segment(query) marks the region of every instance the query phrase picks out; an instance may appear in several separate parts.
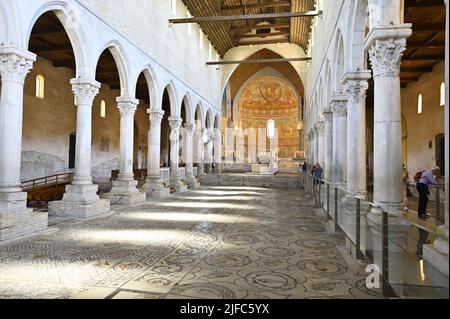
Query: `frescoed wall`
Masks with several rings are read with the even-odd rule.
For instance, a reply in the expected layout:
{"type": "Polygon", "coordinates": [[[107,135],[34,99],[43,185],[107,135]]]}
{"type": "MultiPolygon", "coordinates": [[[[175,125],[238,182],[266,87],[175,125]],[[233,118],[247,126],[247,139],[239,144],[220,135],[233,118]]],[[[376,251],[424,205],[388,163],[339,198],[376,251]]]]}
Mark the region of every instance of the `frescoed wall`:
{"type": "MultiPolygon", "coordinates": [[[[246,84],[238,100],[239,116],[239,126],[242,130],[266,128],[269,120],[274,120],[278,131],[278,156],[281,158],[293,158],[299,147],[297,125],[298,127],[298,99],[297,94],[293,86],[287,81],[278,77],[272,76],[264,76],[255,79],[246,84]]],[[[248,139],[245,140],[245,150],[249,147],[248,139]]]]}

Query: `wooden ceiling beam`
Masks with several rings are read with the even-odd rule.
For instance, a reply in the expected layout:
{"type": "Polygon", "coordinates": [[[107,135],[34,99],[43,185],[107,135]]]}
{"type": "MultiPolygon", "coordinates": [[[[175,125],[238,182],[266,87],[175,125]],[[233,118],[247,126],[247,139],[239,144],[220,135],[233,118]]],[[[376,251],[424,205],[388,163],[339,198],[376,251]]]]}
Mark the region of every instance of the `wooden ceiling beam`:
{"type": "Polygon", "coordinates": [[[420,1],[414,0],[405,0],[405,8],[409,9],[410,8],[440,8],[445,7],[444,1],[440,0],[424,0],[420,1]]]}
{"type": "Polygon", "coordinates": [[[244,26],[235,26],[231,28],[231,31],[248,31],[253,30],[268,29],[272,28],[279,29],[286,29],[290,27],[290,24],[284,23],[281,23],[277,24],[268,24],[264,25],[244,26]]]}
{"type": "Polygon", "coordinates": [[[413,31],[422,32],[445,32],[445,23],[413,23],[412,28],[413,31]]]}
{"type": "Polygon", "coordinates": [[[440,42],[442,41],[430,44],[429,44],[421,42],[411,42],[407,44],[407,49],[430,48],[428,49],[440,49],[445,48],[445,42],[440,42]]]}
{"type": "Polygon", "coordinates": [[[308,61],[312,59],[309,57],[304,57],[302,58],[283,58],[261,59],[255,59],[228,61],[220,61],[208,62],[205,64],[210,65],[221,65],[240,64],[251,64],[268,63],[272,63],[293,62],[297,62],[308,61]]]}
{"type": "Polygon", "coordinates": [[[238,5],[222,5],[221,8],[222,11],[243,10],[250,9],[262,9],[276,7],[290,7],[291,5],[290,1],[282,1],[274,2],[276,1],[271,1],[269,2],[256,4],[238,5]]]}
{"type": "Polygon", "coordinates": [[[253,41],[238,42],[238,46],[251,45],[265,45],[270,44],[285,43],[289,43],[289,39],[287,38],[283,39],[281,39],[265,40],[257,41],[259,40],[253,41]]]}
{"type": "Polygon", "coordinates": [[[242,20],[261,20],[283,18],[289,18],[312,17],[322,14],[322,11],[307,11],[305,12],[291,12],[277,13],[257,14],[241,15],[219,16],[200,17],[192,18],[181,18],[169,19],[169,23],[174,24],[202,23],[209,22],[237,21],[242,20]]]}
{"type": "Polygon", "coordinates": [[[445,56],[444,54],[441,54],[437,55],[418,55],[410,57],[405,57],[401,60],[406,61],[441,61],[445,60],[445,56]]]}
{"type": "Polygon", "coordinates": [[[238,35],[235,37],[243,39],[248,38],[261,38],[279,36],[287,36],[290,34],[287,32],[275,32],[271,33],[254,34],[250,34],[238,35]]]}
{"type": "Polygon", "coordinates": [[[412,67],[402,66],[401,68],[401,72],[418,73],[429,73],[433,71],[433,67],[431,66],[422,67],[418,67],[410,66],[412,67]]]}

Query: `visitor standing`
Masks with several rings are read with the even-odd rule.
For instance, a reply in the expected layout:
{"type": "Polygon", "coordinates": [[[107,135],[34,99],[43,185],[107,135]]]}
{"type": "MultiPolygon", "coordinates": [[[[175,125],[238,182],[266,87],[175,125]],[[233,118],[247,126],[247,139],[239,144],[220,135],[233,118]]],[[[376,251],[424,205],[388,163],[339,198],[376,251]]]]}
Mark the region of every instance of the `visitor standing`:
{"type": "MultiPolygon", "coordinates": [[[[431,170],[429,170],[417,173],[415,177],[417,184],[416,186],[419,193],[418,217],[424,219],[431,217],[430,215],[426,213],[428,203],[429,199],[430,191],[428,187],[430,185],[437,186],[441,185],[436,181],[435,176],[439,174],[440,170],[440,167],[436,167],[431,170]]],[[[436,190],[439,191],[439,189],[436,190]]]]}

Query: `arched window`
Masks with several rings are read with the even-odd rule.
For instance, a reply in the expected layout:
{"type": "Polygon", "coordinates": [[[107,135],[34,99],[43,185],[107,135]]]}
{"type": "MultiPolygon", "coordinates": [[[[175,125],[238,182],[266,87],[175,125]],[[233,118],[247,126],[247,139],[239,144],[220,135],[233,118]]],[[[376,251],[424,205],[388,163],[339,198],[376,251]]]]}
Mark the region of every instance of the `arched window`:
{"type": "Polygon", "coordinates": [[[178,0],[171,0],[171,14],[174,15],[176,14],[177,5],[176,2],[178,0]]]}
{"type": "Polygon", "coordinates": [[[36,78],[36,97],[42,99],[44,99],[44,94],[45,80],[43,76],[42,75],[38,75],[36,78]]]}
{"type": "Polygon", "coordinates": [[[419,94],[418,101],[418,114],[422,114],[423,110],[423,98],[422,94],[419,94]]]}
{"type": "Polygon", "coordinates": [[[202,49],[203,49],[204,43],[204,37],[203,32],[200,28],[199,30],[199,48],[202,49]]]}
{"type": "Polygon", "coordinates": [[[445,106],[446,102],[446,86],[444,82],[442,82],[440,88],[440,106],[445,106]]]}
{"type": "Polygon", "coordinates": [[[208,55],[210,61],[212,58],[213,51],[213,47],[211,43],[209,43],[209,53],[208,55]]]}
{"type": "Polygon", "coordinates": [[[106,118],[106,102],[103,100],[102,99],[100,106],[100,115],[102,118],[106,118]]]}
{"type": "Polygon", "coordinates": [[[273,139],[275,136],[275,121],[271,119],[272,120],[268,120],[267,125],[267,135],[269,139],[273,139]]]}

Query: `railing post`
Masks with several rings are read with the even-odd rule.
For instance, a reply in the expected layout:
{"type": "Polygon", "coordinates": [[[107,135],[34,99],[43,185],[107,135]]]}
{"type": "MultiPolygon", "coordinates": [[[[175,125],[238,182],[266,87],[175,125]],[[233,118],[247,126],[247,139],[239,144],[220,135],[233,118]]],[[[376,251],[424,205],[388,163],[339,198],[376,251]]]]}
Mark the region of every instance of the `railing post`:
{"type": "Polygon", "coordinates": [[[383,284],[382,288],[384,296],[391,296],[391,293],[389,283],[389,233],[388,235],[389,229],[388,223],[389,221],[388,212],[383,210],[382,215],[382,272],[383,284]]]}
{"type": "Polygon", "coordinates": [[[361,251],[361,202],[360,198],[356,198],[356,246],[356,259],[359,260],[363,258],[361,251]]]}
{"type": "Polygon", "coordinates": [[[331,219],[330,216],[330,184],[327,183],[327,220],[329,221],[331,219]]]}
{"type": "Polygon", "coordinates": [[[436,208],[436,225],[439,225],[440,219],[440,188],[438,187],[436,187],[436,204],[435,202],[436,208]]]}
{"type": "Polygon", "coordinates": [[[322,208],[321,195],[321,188],[322,180],[318,178],[317,181],[319,186],[318,187],[318,205],[319,207],[317,208],[322,208]]]}

